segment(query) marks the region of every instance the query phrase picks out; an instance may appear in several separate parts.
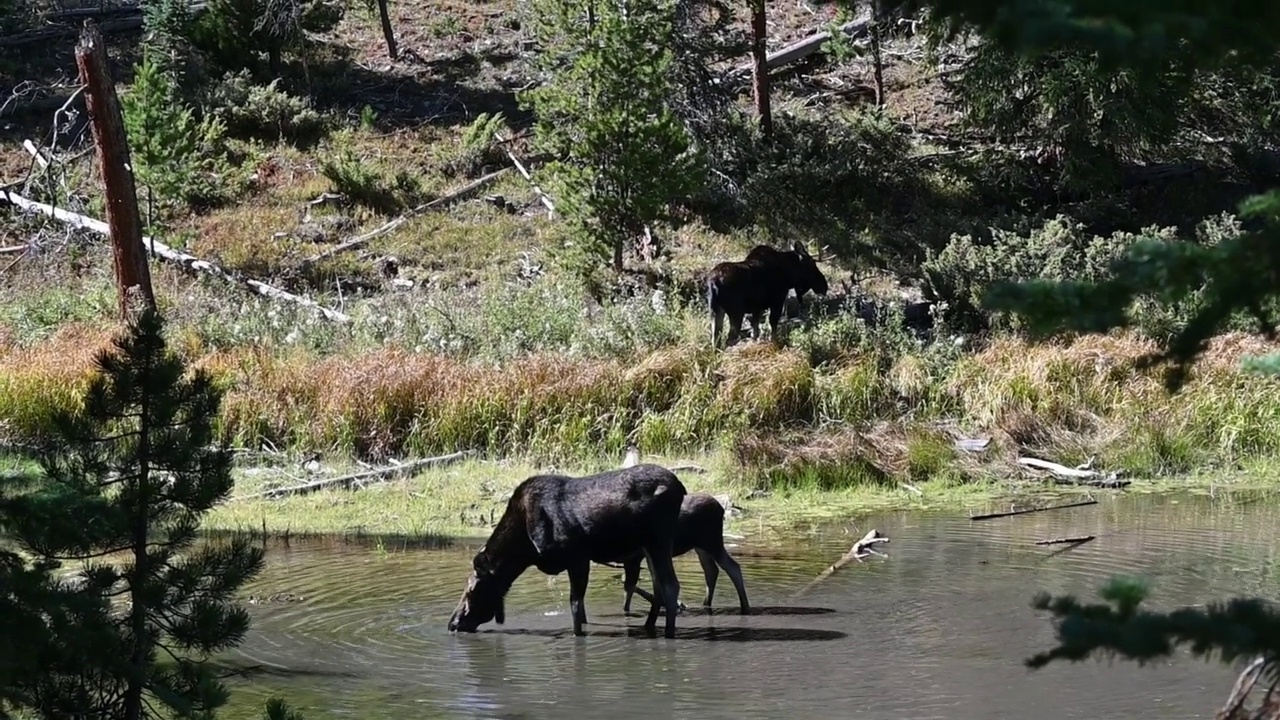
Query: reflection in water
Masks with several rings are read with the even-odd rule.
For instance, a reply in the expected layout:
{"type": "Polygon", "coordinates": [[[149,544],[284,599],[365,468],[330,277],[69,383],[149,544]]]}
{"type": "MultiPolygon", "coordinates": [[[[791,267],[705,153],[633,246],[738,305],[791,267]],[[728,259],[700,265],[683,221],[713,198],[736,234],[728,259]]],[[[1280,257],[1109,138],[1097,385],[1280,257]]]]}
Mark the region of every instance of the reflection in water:
{"type": "MultiPolygon", "coordinates": [[[[728,595],[710,613],[696,606],[680,618],[677,639],[650,638],[641,628],[643,617],[624,617],[620,571],[594,565],[587,599],[588,637],[571,635],[567,577],[549,578],[532,569],[518,580],[507,599],[507,625],[488,624],[474,635],[451,636],[444,630],[478,543],[396,548],[385,554],[366,546],[328,542],[271,548],[263,574],[245,595],[300,597],[296,602],[265,602],[249,607],[254,619],[249,637],[227,662],[260,669],[235,685],[228,717],[257,717],[264,697],[279,693],[312,718],[422,716],[471,718],[614,717],[705,718],[1008,718],[1178,718],[1211,717],[1235,677],[1230,668],[1182,659],[1156,667],[1088,662],[1029,672],[1022,660],[1052,645],[1052,625],[1028,606],[1037,590],[1093,597],[1100,583],[1113,573],[1140,573],[1154,579],[1153,605],[1198,604],[1236,594],[1273,595],[1280,509],[1260,502],[1189,497],[1168,499],[1135,496],[1101,500],[1101,505],[972,523],[963,517],[899,513],[826,526],[810,536],[765,548],[747,542],[732,551],[742,564],[755,613],[743,618],[728,595]],[[804,592],[799,591],[872,526],[892,537],[888,558],[853,564],[804,592]],[[1033,546],[1037,539],[1088,533],[1099,537],[1069,551],[1033,546]]],[[[687,598],[701,598],[702,573],[692,552],[676,561],[687,598]]]]}

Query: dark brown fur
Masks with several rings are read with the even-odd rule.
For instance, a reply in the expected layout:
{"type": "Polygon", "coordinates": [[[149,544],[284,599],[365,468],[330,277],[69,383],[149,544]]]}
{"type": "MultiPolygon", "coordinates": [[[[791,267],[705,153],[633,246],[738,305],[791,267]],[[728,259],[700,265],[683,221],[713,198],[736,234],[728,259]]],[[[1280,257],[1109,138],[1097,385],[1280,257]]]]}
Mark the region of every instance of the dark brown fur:
{"type": "Polygon", "coordinates": [[[763,245],[755,246],[743,261],[719,263],[709,271],[706,283],[706,296],[712,315],[712,345],[718,347],[721,328],[726,315],[730,321],[725,345],[732,345],[740,336],[743,317],[751,317],[752,339],[758,339],[764,311],[768,310],[772,339],[778,339],[782,313],[789,292],[794,289],[798,299],[811,290],[824,297],[829,288],[827,281],[802,243],[794,242],[791,250],[782,250],[763,245]]]}
{"type": "Polygon", "coordinates": [[[450,631],[474,632],[478,626],[491,620],[504,623],[503,599],[514,581],[531,565],[548,575],[569,574],[574,633],[580,635],[586,620],[584,598],[591,563],[620,563],[641,554],[647,562],[655,595],[644,629],[654,632],[660,603],[667,609],[665,637],[674,637],[679,583],[671,563],[682,502],[688,491],[670,470],[651,464],[642,464],[579,478],[551,474],[531,476],[516,487],[503,514],[483,548],[475,555],[464,593],[447,626],[450,631]]]}
{"type": "MultiPolygon", "coordinates": [[[[697,493],[686,495],[682,503],[673,556],[679,556],[693,550],[697,553],[704,572],[706,587],[703,606],[710,608],[720,568],[724,568],[736,588],[742,615],[750,614],[750,608],[739,564],[729,555],[723,541],[724,507],[716,498],[707,494],[697,493]]],[[[624,613],[629,613],[633,593],[639,593],[643,599],[653,604],[653,596],[637,586],[643,556],[635,555],[624,564],[624,613]]]]}

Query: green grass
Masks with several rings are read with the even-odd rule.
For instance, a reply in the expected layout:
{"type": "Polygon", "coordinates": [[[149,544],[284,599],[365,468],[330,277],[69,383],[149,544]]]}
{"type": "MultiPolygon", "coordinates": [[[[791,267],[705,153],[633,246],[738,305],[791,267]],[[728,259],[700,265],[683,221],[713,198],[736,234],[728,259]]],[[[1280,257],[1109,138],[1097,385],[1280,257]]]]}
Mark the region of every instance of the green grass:
{"type": "MultiPolygon", "coordinates": [[[[872,513],[894,511],[936,511],[964,516],[1035,504],[1047,504],[1071,498],[1126,492],[1149,493],[1188,492],[1203,494],[1251,490],[1273,490],[1280,486],[1280,464],[1270,459],[1246,463],[1237,470],[1135,480],[1126,490],[1102,490],[1026,480],[1015,482],[991,478],[960,483],[943,476],[922,479],[913,486],[921,492],[864,482],[831,489],[803,482],[756,497],[736,475],[732,461],[711,455],[687,458],[645,458],[669,465],[698,464],[708,473],[680,472],[682,481],[691,492],[726,494],[742,513],[726,520],[726,532],[757,537],[792,531],[814,522],[855,518],[872,513]]],[[[522,479],[548,468],[532,462],[470,461],[355,490],[324,490],[277,499],[232,500],[210,512],[203,525],[206,530],[260,532],[275,536],[337,535],[448,536],[484,537],[504,510],[507,496],[522,479]]],[[[292,481],[268,481],[257,475],[239,477],[236,494],[247,494],[292,481]]],[[[607,465],[603,463],[556,468],[571,475],[601,470],[607,465]]],[[[334,477],[343,471],[332,468],[334,477]]]]}

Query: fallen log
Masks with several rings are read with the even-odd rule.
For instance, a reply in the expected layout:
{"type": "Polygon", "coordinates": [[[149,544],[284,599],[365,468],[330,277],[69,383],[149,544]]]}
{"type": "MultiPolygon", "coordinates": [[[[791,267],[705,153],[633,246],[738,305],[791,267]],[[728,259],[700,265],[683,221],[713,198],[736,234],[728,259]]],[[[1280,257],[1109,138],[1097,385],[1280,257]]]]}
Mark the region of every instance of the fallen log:
{"type": "Polygon", "coordinates": [[[1087,500],[1059,505],[1038,507],[972,516],[970,518],[971,521],[978,521],[1046,511],[1093,505],[1099,504],[1097,500],[1087,500]]]}
{"type": "MultiPolygon", "coordinates": [[[[220,277],[229,282],[244,286],[261,295],[290,302],[311,308],[327,319],[337,322],[350,322],[350,317],[344,313],[326,308],[312,300],[298,296],[257,280],[241,278],[212,263],[172,248],[157,240],[144,237],[143,242],[151,247],[156,255],[163,259],[180,265],[193,271],[205,272],[220,277]]],[[[103,235],[109,235],[109,228],[104,222],[22,197],[8,190],[0,189],[0,199],[23,209],[37,211],[71,225],[91,230],[103,235]]]]}
{"type": "MultiPolygon", "coordinates": [[[[509,147],[504,147],[504,151],[518,171],[522,175],[535,191],[538,195],[541,202],[548,210],[548,218],[554,218],[555,210],[554,204],[550,198],[540,187],[534,180],[530,173],[510,149],[509,147]]],[[[500,144],[506,144],[506,142],[500,133],[495,132],[495,137],[500,144]]]]}
{"type": "Polygon", "coordinates": [[[1104,474],[1098,471],[1088,469],[1090,462],[1072,469],[1061,464],[1030,457],[1023,457],[1016,460],[1019,464],[1048,471],[1058,484],[1077,485],[1107,488],[1121,488],[1129,485],[1130,481],[1119,479],[1117,473],[1104,474]]]}
{"type": "Polygon", "coordinates": [[[876,544],[891,542],[889,538],[876,529],[872,529],[861,539],[855,543],[851,549],[835,563],[824,570],[821,574],[795,594],[796,597],[802,595],[814,586],[832,575],[851,562],[856,561],[863,562],[865,558],[871,555],[878,555],[886,558],[887,555],[873,549],[876,544]]]}
{"type": "Polygon", "coordinates": [[[1085,536],[1063,537],[1036,541],[1035,544],[1039,546],[1045,546],[1059,544],[1080,544],[1091,541],[1095,539],[1094,534],[1085,536]]]}
{"type": "MultiPolygon", "coordinates": [[[[803,59],[819,51],[834,35],[828,31],[822,31],[791,44],[773,53],[768,54],[766,58],[766,69],[771,71],[777,68],[803,59]]],[[[870,20],[859,20],[845,23],[836,30],[851,39],[857,39],[866,34],[870,26],[870,20]]],[[[753,63],[735,67],[715,82],[722,83],[736,82],[753,73],[753,63]]]]}
{"type": "Polygon", "coordinates": [[[417,206],[377,228],[359,236],[350,239],[308,258],[308,262],[314,263],[360,246],[399,227],[412,218],[428,210],[443,206],[456,200],[471,192],[483,187],[510,170],[509,168],[503,168],[497,171],[487,174],[443,196],[417,206]]]}
{"type": "Polygon", "coordinates": [[[345,488],[357,483],[373,479],[385,479],[397,474],[431,466],[449,464],[465,458],[473,454],[472,450],[465,450],[447,455],[423,459],[343,476],[318,480],[296,485],[283,487],[237,497],[235,500],[244,500],[258,498],[274,498],[286,495],[303,494],[319,490],[341,486],[345,488]]]}

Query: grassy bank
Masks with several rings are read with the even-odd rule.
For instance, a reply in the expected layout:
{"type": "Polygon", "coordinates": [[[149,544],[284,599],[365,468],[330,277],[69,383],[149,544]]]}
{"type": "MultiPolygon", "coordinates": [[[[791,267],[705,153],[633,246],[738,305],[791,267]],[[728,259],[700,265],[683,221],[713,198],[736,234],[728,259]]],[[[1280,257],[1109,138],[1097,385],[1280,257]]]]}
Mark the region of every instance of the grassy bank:
{"type": "MultiPolygon", "coordinates": [[[[854,485],[828,489],[799,483],[763,492],[744,480],[731,460],[711,455],[688,458],[653,457],[644,459],[671,465],[696,464],[707,472],[681,471],[681,479],[691,491],[728,496],[735,510],[726,521],[726,532],[766,541],[772,534],[799,531],[816,522],[856,519],[870,513],[897,511],[937,511],[965,515],[1072,498],[1119,492],[1162,493],[1221,493],[1275,488],[1280,475],[1274,458],[1252,459],[1232,468],[1136,480],[1123,491],[1104,491],[990,477],[960,483],[944,475],[912,485],[919,493],[900,486],[854,485]]],[[[412,538],[431,535],[485,537],[503,511],[510,492],[524,477],[548,470],[547,466],[517,461],[471,461],[448,468],[437,469],[355,491],[327,490],[277,499],[235,500],[212,511],[203,525],[207,530],[252,532],[289,537],[316,535],[387,535],[412,538]]],[[[239,477],[236,493],[252,493],[284,482],[258,471],[239,477]]],[[[605,463],[583,463],[555,468],[572,474],[604,469],[605,463]]],[[[330,468],[331,475],[342,473],[340,468],[330,468]]]]}
{"type": "MultiPolygon", "coordinates": [[[[1244,374],[1239,358],[1272,349],[1260,340],[1237,334],[1215,339],[1183,393],[1170,397],[1157,374],[1135,364],[1154,345],[1134,336],[1095,336],[1037,346],[1006,337],[971,351],[940,342],[925,346],[852,326],[844,337],[833,322],[795,330],[791,347],[749,342],[720,353],[694,340],[619,358],[543,352],[497,363],[392,347],[328,354],[288,347],[211,348],[185,341],[181,324],[170,330],[176,348],[227,388],[218,426],[222,439],[241,449],[279,448],[274,460],[292,467],[244,476],[236,494],[300,481],[302,456],[317,455],[328,468],[349,466],[353,457],[376,462],[473,450],[482,458],[508,458],[509,464],[482,463],[440,470],[385,489],[315,494],[283,501],[236,502],[216,513],[215,525],[290,529],[440,531],[484,525],[515,482],[539,468],[598,469],[618,464],[628,442],[673,462],[694,457],[711,471],[690,483],[743,499],[768,491],[766,513],[776,515],[945,504],[961,508],[1015,491],[1017,455],[1032,455],[1072,466],[1096,455],[1095,467],[1141,480],[1176,478],[1197,472],[1226,471],[1280,455],[1280,381],[1244,374]],[[957,448],[961,438],[991,440],[981,452],[957,448]]],[[[0,421],[10,441],[36,440],[48,431],[51,409],[75,406],[92,369],[92,353],[111,337],[106,329],[67,324],[42,341],[8,345],[0,356],[0,421]]]]}

